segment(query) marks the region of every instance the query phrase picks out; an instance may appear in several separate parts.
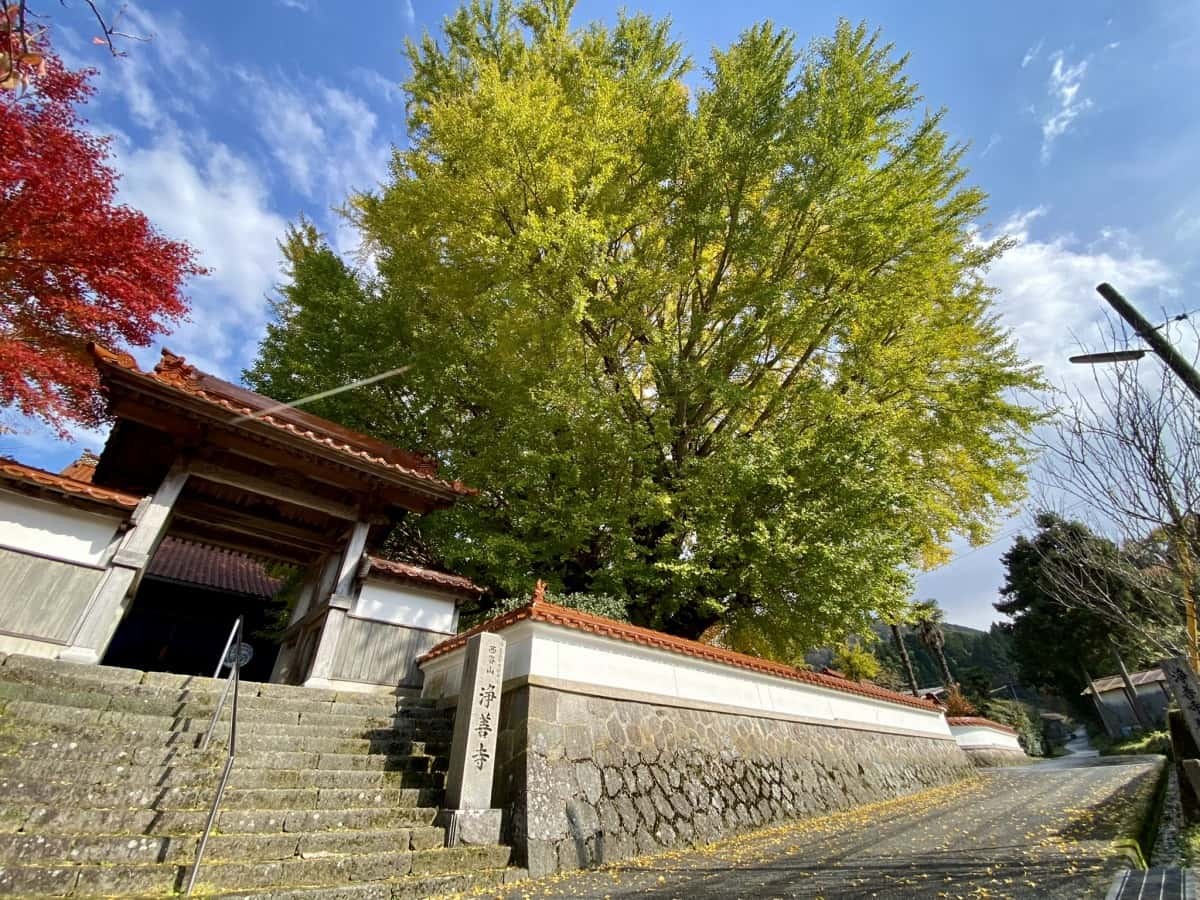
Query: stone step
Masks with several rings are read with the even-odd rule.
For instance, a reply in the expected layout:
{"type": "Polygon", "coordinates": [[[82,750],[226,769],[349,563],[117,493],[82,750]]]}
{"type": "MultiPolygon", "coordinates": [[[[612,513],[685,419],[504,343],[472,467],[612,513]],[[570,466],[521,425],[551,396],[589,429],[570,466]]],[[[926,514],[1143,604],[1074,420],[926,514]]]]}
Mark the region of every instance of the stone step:
{"type": "MultiPolygon", "coordinates": [[[[6,738],[19,740],[29,744],[38,741],[68,749],[90,746],[109,750],[132,749],[152,749],[156,751],[195,750],[203,732],[149,730],[132,727],[85,725],[62,721],[42,722],[21,721],[0,715],[0,728],[6,738]]],[[[276,734],[261,734],[254,730],[239,729],[238,754],[246,752],[276,752],[285,746],[289,752],[308,752],[338,754],[399,754],[415,740],[449,744],[451,736],[449,730],[398,728],[375,733],[368,737],[327,736],[310,734],[288,735],[285,742],[276,734]]],[[[212,747],[218,748],[223,756],[226,731],[215,734],[212,747]]]]}
{"type": "Polygon", "coordinates": [[[335,887],[296,888],[234,893],[211,894],[212,900],[308,900],[401,900],[425,900],[430,897],[495,895],[502,885],[528,878],[526,870],[509,868],[504,870],[494,869],[478,870],[469,874],[411,877],[393,880],[362,883],[352,883],[335,887]]]}
{"type": "MultiPolygon", "coordinates": [[[[247,892],[241,891],[204,894],[210,900],[425,900],[432,897],[493,895],[505,884],[529,877],[525,869],[502,869],[483,869],[468,873],[445,875],[409,875],[398,878],[373,881],[344,883],[334,886],[262,888],[247,892]]],[[[127,895],[125,900],[161,900],[163,894],[139,895],[127,895]]],[[[42,900],[49,897],[59,897],[63,894],[27,895],[26,900],[42,900]]],[[[87,895],[73,894],[75,900],[86,900],[87,895]]]]}
{"type": "MultiPolygon", "coordinates": [[[[212,767],[222,765],[227,753],[226,748],[218,745],[205,751],[184,747],[133,746],[85,744],[77,741],[64,742],[40,737],[25,739],[9,734],[0,734],[0,768],[4,767],[6,757],[70,763],[80,761],[94,764],[132,766],[175,766],[212,767]]],[[[403,740],[395,743],[388,753],[324,753],[316,751],[270,750],[247,750],[240,740],[236,763],[237,769],[320,769],[354,771],[367,770],[392,771],[427,771],[444,772],[448,764],[450,743],[403,740]]]]}
{"type": "MultiPolygon", "coordinates": [[[[210,715],[220,701],[221,690],[169,690],[140,685],[110,689],[102,685],[42,683],[39,672],[26,672],[19,680],[0,678],[0,698],[39,700],[84,708],[110,709],[160,715],[177,715],[180,708],[186,707],[195,710],[194,715],[210,715]]],[[[387,716],[399,713],[432,717],[444,715],[446,711],[437,709],[430,700],[386,697],[380,702],[360,702],[353,698],[341,700],[306,700],[257,695],[253,691],[260,686],[243,683],[239,689],[239,709],[280,715],[281,720],[298,717],[302,713],[360,716],[387,716]]],[[[232,702],[230,696],[225,702],[226,707],[232,702]]],[[[0,667],[1,677],[7,667],[0,667]]]]}
{"type": "MultiPolygon", "coordinates": [[[[451,722],[443,719],[415,720],[403,714],[391,718],[383,717],[327,716],[320,714],[300,714],[297,722],[259,721],[252,717],[242,719],[239,712],[239,734],[270,735],[285,737],[301,736],[377,738],[393,735],[423,735],[448,739],[452,732],[451,722]]],[[[201,735],[211,726],[211,718],[156,716],[119,711],[87,709],[26,700],[0,700],[0,720],[45,724],[67,724],[77,726],[96,726],[122,732],[158,732],[161,739],[171,732],[183,732],[201,735]]],[[[228,718],[215,726],[214,734],[224,740],[229,731],[228,718]]]]}
{"type": "MultiPolygon", "coordinates": [[[[23,681],[71,690],[73,685],[83,689],[99,689],[108,694],[137,689],[168,693],[184,691],[219,693],[224,687],[226,678],[216,679],[199,676],[145,671],[107,666],[85,665],[18,655],[10,655],[0,660],[0,681],[23,681]]],[[[322,689],[297,686],[244,681],[240,690],[242,696],[256,696],[284,701],[293,700],[304,703],[325,702],[387,707],[400,701],[429,705],[430,701],[420,699],[418,690],[398,689],[392,693],[381,693],[322,689]]]]}
{"type": "MultiPolygon", "coordinates": [[[[6,806],[57,805],[80,809],[109,809],[196,810],[209,808],[215,792],[215,782],[201,787],[167,787],[151,784],[103,785],[93,786],[0,777],[0,794],[6,806]]],[[[359,808],[384,805],[393,807],[436,806],[442,801],[443,790],[430,788],[386,787],[356,789],[302,787],[298,788],[229,788],[222,801],[222,809],[337,809],[345,807],[359,808]]]]}
{"type": "MultiPolygon", "coordinates": [[[[0,777],[23,781],[65,782],[78,786],[121,785],[131,783],[164,787],[214,787],[220,774],[219,766],[202,767],[181,765],[157,766],[123,765],[8,756],[0,756],[0,777]]],[[[349,770],[306,768],[245,768],[238,757],[230,773],[230,788],[365,788],[385,787],[442,788],[444,776],[430,770],[434,760],[428,757],[408,757],[405,768],[392,770],[378,769],[349,770]]]]}
{"type": "MultiPolygon", "coordinates": [[[[197,892],[284,888],[293,886],[316,887],[336,887],[349,883],[394,880],[410,876],[470,874],[480,870],[500,870],[500,878],[509,858],[509,848],[495,846],[394,852],[340,854],[262,862],[205,861],[197,883],[197,892]]],[[[190,866],[167,863],[142,864],[14,865],[0,869],[0,894],[51,896],[126,896],[145,893],[167,893],[183,888],[190,866]]]]}
{"type": "MultiPolygon", "coordinates": [[[[385,830],[288,832],[237,834],[215,833],[210,836],[205,857],[207,861],[269,861],[353,853],[379,853],[442,848],[445,838],[444,829],[427,825],[385,830]]],[[[0,865],[66,865],[86,863],[137,864],[169,863],[187,865],[194,860],[199,836],[17,834],[0,834],[0,865]]]]}
{"type": "MultiPolygon", "coordinates": [[[[60,807],[9,803],[0,808],[0,833],[13,833],[75,835],[170,835],[195,836],[203,830],[209,810],[99,809],[77,809],[60,807]]],[[[401,808],[371,806],[319,810],[274,808],[221,810],[215,827],[220,834],[295,833],[334,831],[382,830],[431,826],[438,811],[436,806],[417,806],[401,808]]]]}
{"type": "MultiPolygon", "coordinates": [[[[120,697],[106,698],[100,695],[58,694],[51,688],[0,683],[0,703],[19,711],[28,707],[14,704],[36,703],[80,711],[87,715],[96,712],[134,717],[160,718],[169,720],[190,719],[212,722],[216,706],[185,701],[167,701],[151,704],[120,697]]],[[[419,723],[425,720],[434,725],[452,722],[452,717],[425,707],[389,711],[375,708],[359,708],[354,710],[333,706],[331,713],[273,707],[269,701],[255,704],[239,703],[238,715],[239,723],[268,723],[284,725],[316,724],[352,726],[365,722],[377,727],[400,722],[419,723]]],[[[227,702],[218,717],[218,721],[228,721],[232,715],[232,705],[227,702]]]]}

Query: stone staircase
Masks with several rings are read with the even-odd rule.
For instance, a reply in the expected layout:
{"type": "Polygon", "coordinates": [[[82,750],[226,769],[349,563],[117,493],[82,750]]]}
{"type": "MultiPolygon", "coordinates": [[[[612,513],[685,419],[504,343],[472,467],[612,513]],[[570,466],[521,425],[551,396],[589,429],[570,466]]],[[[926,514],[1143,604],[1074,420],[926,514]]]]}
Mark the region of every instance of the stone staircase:
{"type": "MultiPolygon", "coordinates": [[[[441,800],[453,718],[420,699],[243,682],[240,694],[237,758],[194,894],[337,900],[424,897],[494,887],[520,874],[508,868],[508,847],[444,848],[444,830],[432,824],[441,800]]],[[[185,885],[226,755],[228,711],[207,752],[196,747],[209,723],[224,682],[210,679],[49,661],[14,655],[0,658],[0,895],[31,897],[152,897],[180,892],[185,885]]]]}

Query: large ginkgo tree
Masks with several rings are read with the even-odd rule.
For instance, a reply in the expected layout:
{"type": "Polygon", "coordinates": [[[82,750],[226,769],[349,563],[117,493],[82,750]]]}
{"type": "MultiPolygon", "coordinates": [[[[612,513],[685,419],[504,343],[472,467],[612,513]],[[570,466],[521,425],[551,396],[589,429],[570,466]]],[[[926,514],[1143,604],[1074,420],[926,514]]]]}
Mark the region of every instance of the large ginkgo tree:
{"type": "Polygon", "coordinates": [[[939,560],[953,535],[983,540],[993,519],[1023,490],[1021,435],[1032,418],[1013,398],[1037,380],[996,320],[984,271],[1005,245],[979,237],[985,196],[967,183],[962,154],[905,73],[905,60],[867,28],[845,24],[804,50],[786,29],[757,24],[697,72],[665,21],[619,14],[612,25],[574,26],[568,1],[473,3],[446,21],[443,33],[409,47],[409,147],[396,150],[385,185],[348,201],[371,265],[351,269],[306,225],[285,241],[290,276],[249,381],[273,397],[293,398],[400,365],[405,376],[328,400],[323,413],[441,457],[448,472],[482,488],[481,498],[427,520],[423,533],[443,562],[482,579],[500,595],[526,592],[539,576],[560,593],[601,594],[628,600],[632,619],[686,635],[719,634],[727,644],[782,658],[902,611],[913,569],[939,560]]]}

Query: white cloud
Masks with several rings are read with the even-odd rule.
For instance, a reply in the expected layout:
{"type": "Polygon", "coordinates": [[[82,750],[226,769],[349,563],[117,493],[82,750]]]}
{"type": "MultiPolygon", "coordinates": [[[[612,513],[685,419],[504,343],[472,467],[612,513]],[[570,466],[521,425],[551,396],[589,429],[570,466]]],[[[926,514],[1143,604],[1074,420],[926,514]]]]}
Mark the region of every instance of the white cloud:
{"type": "Polygon", "coordinates": [[[402,0],[402,10],[406,23],[411,26],[415,23],[415,11],[411,0],[402,0]]]}
{"type": "Polygon", "coordinates": [[[998,133],[993,133],[990,137],[986,145],[980,153],[980,159],[987,157],[1002,141],[1002,136],[998,133]]]}
{"type": "Polygon", "coordinates": [[[1048,212],[1041,207],[1014,215],[989,237],[1007,233],[1017,244],[992,265],[987,281],[999,289],[997,310],[1014,335],[1023,356],[1044,368],[1048,380],[1056,384],[1083,384],[1090,378],[1086,370],[1071,365],[1066,358],[1077,352],[1081,342],[1099,342],[1096,326],[1104,320],[1106,307],[1094,288],[1103,281],[1111,282],[1131,298],[1155,298],[1175,287],[1175,275],[1163,261],[1144,253],[1126,233],[1115,229],[1104,229],[1095,240],[1085,244],[1066,234],[1047,238],[1034,236],[1034,224],[1048,212]]]}
{"type": "Polygon", "coordinates": [[[276,243],[286,227],[283,218],[271,210],[265,186],[248,163],[225,146],[194,134],[170,133],[147,147],[116,146],[116,166],[125,173],[119,185],[121,199],[144,212],[157,227],[172,238],[186,240],[200,252],[200,262],[211,270],[209,276],[192,282],[189,292],[192,302],[191,321],[182,324],[169,338],[168,344],[207,370],[228,376],[239,374],[246,342],[256,340],[268,317],[268,296],[278,275],[279,257],[276,243]]]}
{"type": "Polygon", "coordinates": [[[307,0],[277,0],[283,7],[303,12],[307,12],[310,10],[310,6],[307,0]]]}
{"type": "MultiPolygon", "coordinates": [[[[1022,356],[1043,367],[1047,381],[1059,386],[1069,385],[1086,393],[1094,390],[1091,367],[1071,365],[1067,357],[1080,351],[1081,341],[1093,350],[1103,348],[1101,325],[1109,311],[1094,287],[1104,280],[1112,283],[1150,314],[1157,298],[1170,292],[1177,280],[1169,266],[1142,251],[1125,231],[1103,228],[1093,241],[1081,241],[1069,235],[1046,236],[1038,232],[1049,211],[1041,206],[1015,214],[986,238],[1008,234],[1018,242],[992,266],[988,281],[1000,290],[995,305],[1003,323],[1012,331],[1022,356]]],[[[996,525],[994,542],[973,550],[961,538],[953,543],[954,558],[948,564],[917,576],[916,597],[937,597],[948,611],[949,621],[981,628],[1003,618],[993,607],[1006,575],[1000,558],[1010,546],[1018,529],[1028,531],[1031,506],[996,525]]]]}
{"type": "Polygon", "coordinates": [[[1021,69],[1026,68],[1037,59],[1044,45],[1044,37],[1033,46],[1028,49],[1024,55],[1021,62],[1021,69]]]}
{"type": "Polygon", "coordinates": [[[357,68],[351,71],[351,75],[366,88],[389,103],[393,103],[401,101],[404,95],[398,80],[392,79],[373,69],[357,68]]]}
{"type": "Polygon", "coordinates": [[[350,192],[372,188],[385,176],[390,153],[390,144],[378,135],[378,117],[362,99],[344,90],[321,83],[310,85],[302,92],[280,77],[269,79],[259,74],[242,71],[239,75],[258,126],[259,135],[296,190],[311,199],[327,206],[342,203],[350,192]]]}
{"type": "Polygon", "coordinates": [[[1052,55],[1053,62],[1047,88],[1053,102],[1051,110],[1043,119],[1041,157],[1044,163],[1051,157],[1054,142],[1069,130],[1075,120],[1093,105],[1091,100],[1080,95],[1081,86],[1087,71],[1089,60],[1085,59],[1073,65],[1068,65],[1061,50],[1052,55]]]}

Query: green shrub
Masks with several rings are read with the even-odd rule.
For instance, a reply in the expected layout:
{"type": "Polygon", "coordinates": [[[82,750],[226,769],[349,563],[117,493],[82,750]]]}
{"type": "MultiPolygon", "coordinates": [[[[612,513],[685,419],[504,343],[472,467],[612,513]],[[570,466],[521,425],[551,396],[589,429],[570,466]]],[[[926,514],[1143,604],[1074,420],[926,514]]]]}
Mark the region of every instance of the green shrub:
{"type": "MultiPolygon", "coordinates": [[[[546,591],[545,599],[554,604],[624,622],[629,620],[628,601],[617,597],[601,594],[576,593],[566,594],[556,594],[546,591]]],[[[502,614],[522,606],[529,602],[529,596],[518,596],[501,600],[489,613],[488,617],[502,614]]]]}
{"type": "Polygon", "coordinates": [[[1101,750],[1102,755],[1133,755],[1156,754],[1169,755],[1170,743],[1169,734],[1165,731],[1151,731],[1122,741],[1116,742],[1101,750]]]}
{"type": "Polygon", "coordinates": [[[998,723],[1011,727],[1018,732],[1018,739],[1028,756],[1045,756],[1039,718],[1035,711],[1025,704],[1012,700],[990,699],[981,707],[981,715],[998,723]]]}

